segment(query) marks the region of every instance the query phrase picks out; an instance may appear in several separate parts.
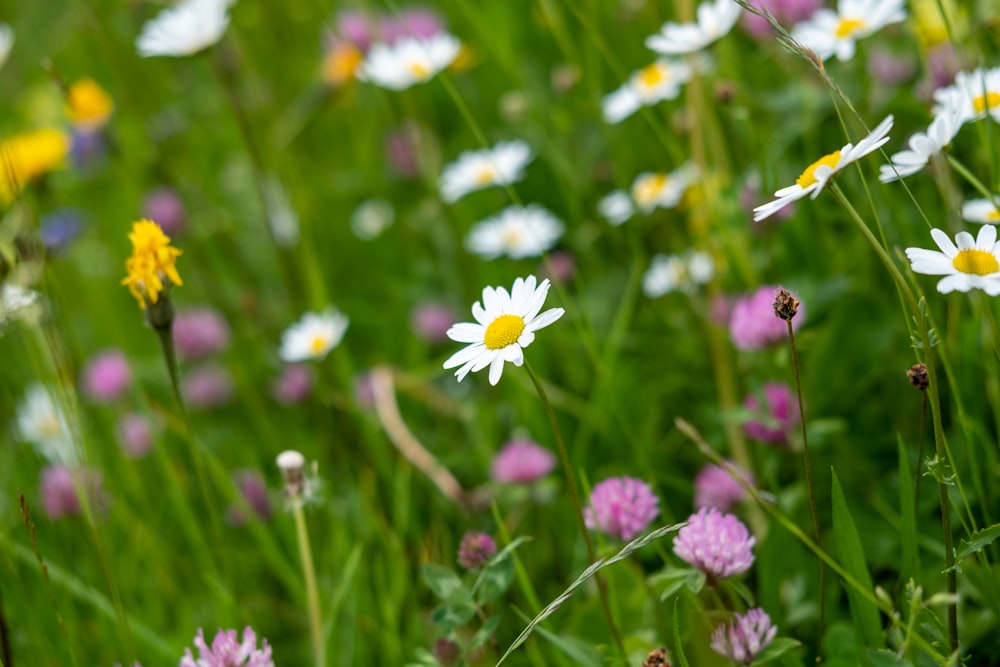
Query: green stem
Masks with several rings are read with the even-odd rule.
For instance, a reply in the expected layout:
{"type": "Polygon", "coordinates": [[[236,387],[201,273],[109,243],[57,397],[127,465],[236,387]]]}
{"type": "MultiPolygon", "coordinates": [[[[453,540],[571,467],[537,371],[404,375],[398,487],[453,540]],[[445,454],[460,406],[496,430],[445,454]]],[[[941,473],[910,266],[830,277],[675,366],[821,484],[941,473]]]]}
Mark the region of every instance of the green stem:
{"type": "Polygon", "coordinates": [[[325,648],[323,640],[321,616],[315,571],[302,501],[296,497],[293,501],[293,513],[306,590],[310,624],[310,630],[315,667],[325,667],[325,648]]]}
{"type": "Polygon", "coordinates": [[[990,200],[995,207],[1000,206],[995,195],[969,170],[959,161],[950,154],[946,154],[949,163],[955,171],[959,173],[970,185],[986,198],[990,200]]]}
{"type": "MultiPolygon", "coordinates": [[[[585,543],[589,559],[588,564],[596,562],[596,555],[584,517],[582,504],[570,461],[555,414],[542,384],[529,364],[525,361],[524,366],[545,408],[546,413],[551,426],[568,486],[573,500],[578,526],[585,543]]],[[[598,573],[595,576],[603,609],[608,625],[620,654],[623,661],[627,655],[624,644],[611,610],[608,598],[607,584],[602,575],[598,573]]]]}
{"type": "MultiPolygon", "coordinates": [[[[816,501],[809,453],[805,411],[801,385],[800,370],[791,317],[786,320],[789,339],[798,405],[803,446],[803,460],[811,512],[814,526],[817,547],[822,548],[821,531],[816,501]]],[[[818,650],[821,649],[824,630],[826,569],[824,562],[820,558],[820,580],[818,622],[818,650]]],[[[817,655],[817,663],[821,661],[821,655],[817,655]]]]}
{"type": "Polygon", "coordinates": [[[977,295],[976,301],[981,310],[985,313],[986,319],[990,327],[992,336],[993,347],[996,355],[1000,360],[1000,327],[999,327],[992,309],[988,301],[980,295],[977,295]]]}

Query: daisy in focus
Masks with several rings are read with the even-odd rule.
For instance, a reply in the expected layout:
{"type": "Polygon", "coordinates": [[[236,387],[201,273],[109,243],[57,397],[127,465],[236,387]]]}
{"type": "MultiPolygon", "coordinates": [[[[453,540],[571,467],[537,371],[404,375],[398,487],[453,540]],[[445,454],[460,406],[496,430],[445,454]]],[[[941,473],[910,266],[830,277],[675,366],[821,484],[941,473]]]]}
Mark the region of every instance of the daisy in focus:
{"type": "Polygon", "coordinates": [[[392,44],[377,43],[372,46],[356,73],[357,78],[391,90],[402,90],[429,80],[455,60],[461,49],[461,43],[453,36],[442,33],[427,39],[411,38],[402,39],[392,44]]]}
{"type": "Polygon", "coordinates": [[[496,185],[505,186],[524,179],[524,170],[534,157],[531,147],[525,141],[515,140],[499,143],[492,148],[464,152],[456,160],[445,167],[441,177],[440,189],[442,199],[448,203],[453,203],[471,192],[496,185]]]}
{"type": "Polygon", "coordinates": [[[643,291],[648,298],[657,298],[673,291],[692,291],[698,286],[706,284],[712,278],[714,271],[714,263],[710,253],[690,250],[682,255],[654,255],[642,281],[643,291]]]}
{"type": "Polygon", "coordinates": [[[326,357],[329,352],[340,343],[349,324],[349,318],[332,306],[320,313],[308,312],[296,323],[292,325],[283,333],[279,353],[281,360],[287,363],[291,363],[312,360],[320,360],[326,357]]]}
{"type": "Polygon", "coordinates": [[[176,259],[183,251],[170,246],[170,239],[155,222],[144,219],[133,223],[132,231],[128,235],[133,247],[133,253],[126,263],[127,276],[121,281],[137,300],[141,308],[145,309],[148,302],[156,304],[161,294],[165,292],[173,285],[183,285],[175,265],[176,259]]]}
{"type": "Polygon", "coordinates": [[[911,269],[918,274],[946,276],[937,283],[938,292],[945,293],[956,291],[967,292],[975,288],[981,289],[991,296],[1000,295],[1000,245],[997,241],[997,228],[992,225],[984,225],[975,239],[967,232],[959,232],[953,242],[943,230],[932,229],[931,234],[941,251],[908,247],[905,252],[911,263],[911,269]]]}
{"type": "Polygon", "coordinates": [[[875,151],[889,140],[888,132],[892,127],[894,117],[890,115],[856,145],[848,143],[840,149],[821,158],[807,167],[797,179],[794,185],[783,188],[775,192],[776,199],[753,209],[754,221],[758,222],[772,215],[789,204],[810,195],[814,200],[826,186],[832,177],[848,165],[875,151]]]}
{"type": "Polygon", "coordinates": [[[633,73],[627,82],[615,91],[605,96],[602,102],[603,115],[606,122],[616,124],[635,113],[641,106],[652,105],[664,100],[675,99],[679,94],[683,85],[690,80],[692,69],[688,64],[680,60],[672,60],[662,58],[644,68],[633,73]]]}
{"type": "Polygon", "coordinates": [[[939,154],[954,138],[962,125],[962,111],[959,95],[950,95],[942,105],[925,133],[916,133],[908,140],[908,149],[893,154],[890,159],[892,163],[881,166],[879,180],[884,183],[892,182],[916,173],[924,168],[932,156],[939,154]]]}
{"type": "Polygon", "coordinates": [[[841,61],[851,60],[855,53],[857,40],[870,36],[888,25],[901,22],[906,19],[905,0],[839,0],[837,12],[825,8],[817,10],[812,18],[796,26],[791,33],[793,39],[811,50],[824,61],[834,55],[841,61]]]}
{"type": "Polygon", "coordinates": [[[976,223],[993,225],[1000,224],[1000,211],[994,201],[1000,201],[1000,196],[994,200],[986,199],[975,199],[966,201],[963,205],[962,210],[962,215],[963,219],[976,223]]]}
{"type": "Polygon", "coordinates": [[[525,207],[513,205],[503,210],[500,214],[477,223],[471,230],[466,239],[466,247],[472,252],[487,260],[492,260],[504,255],[512,259],[520,259],[540,256],[553,247],[562,235],[564,227],[562,222],[547,210],[540,206],[533,204],[525,207]]]}
{"type": "Polygon", "coordinates": [[[215,44],[220,40],[228,25],[230,19],[228,9],[236,0],[185,0],[163,11],[153,19],[145,23],[139,36],[136,40],[136,47],[141,57],[180,57],[192,55],[215,44]]]}
{"type": "Polygon", "coordinates": [[[540,313],[550,286],[547,279],[538,284],[535,275],[516,279],[509,294],[504,287],[487,287],[483,289],[481,302],[477,301],[471,308],[476,322],[455,324],[447,332],[449,339],[469,345],[445,360],[444,369],[459,368],[454,374],[460,382],[471,372],[477,372],[489,366],[489,382],[494,386],[499,382],[506,361],[513,362],[516,367],[524,363],[523,349],[533,342],[536,332],[558,320],[564,313],[563,308],[553,308],[540,313]]]}
{"type": "Polygon", "coordinates": [[[680,24],[669,22],[662,26],[660,33],[647,38],[645,44],[652,50],[665,55],[675,55],[692,53],[702,49],[729,33],[739,18],[742,8],[732,0],[714,0],[699,5],[696,11],[697,19],[695,23],[680,24]]]}

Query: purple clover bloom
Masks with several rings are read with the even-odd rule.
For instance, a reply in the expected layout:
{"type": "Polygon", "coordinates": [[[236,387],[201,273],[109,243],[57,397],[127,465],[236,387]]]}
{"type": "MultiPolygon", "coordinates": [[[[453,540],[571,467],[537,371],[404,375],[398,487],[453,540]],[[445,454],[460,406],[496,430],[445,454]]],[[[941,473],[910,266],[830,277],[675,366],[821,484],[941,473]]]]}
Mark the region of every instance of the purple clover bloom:
{"type": "Polygon", "coordinates": [[[687,525],[679,530],[673,542],[674,552],[678,557],[706,574],[710,585],[721,579],[742,573],[749,569],[754,560],[753,549],[755,538],[750,535],[748,529],[736,516],[723,513],[714,508],[702,508],[695,514],[689,517],[687,525]]]}
{"type": "Polygon", "coordinates": [[[799,422],[800,417],[797,403],[789,386],[781,383],[768,382],[764,384],[762,391],[766,406],[762,407],[754,395],[748,395],[744,401],[744,408],[762,415],[762,420],[749,420],[744,425],[744,433],[751,439],[774,444],[785,444],[792,427],[799,422]]]}
{"type": "Polygon", "coordinates": [[[312,370],[306,364],[286,364],[282,369],[281,375],[275,380],[272,386],[272,396],[281,403],[288,405],[298,404],[307,399],[313,388],[312,370]]]}
{"type": "Polygon", "coordinates": [[[469,531],[463,536],[457,558],[459,565],[468,570],[478,570],[485,566],[495,554],[497,549],[495,541],[487,533],[469,531]]]}
{"type": "Polygon", "coordinates": [[[92,357],[84,369],[82,376],[82,388],[85,394],[93,401],[100,403],[109,403],[121,397],[130,388],[132,381],[132,372],[124,353],[116,348],[103,351],[92,357]]]}
{"type": "Polygon", "coordinates": [[[180,660],[179,667],[275,667],[272,657],[272,651],[266,639],[262,639],[262,648],[257,649],[257,637],[253,629],[248,626],[243,630],[243,639],[240,643],[236,630],[219,630],[209,647],[200,627],[193,643],[199,652],[199,657],[196,661],[190,648],[186,648],[184,656],[180,660]]]}
{"type": "MultiPolygon", "coordinates": [[[[787,339],[787,323],[775,315],[773,304],[776,293],[779,287],[771,285],[766,285],[759,288],[753,293],[738,299],[732,309],[729,326],[732,340],[736,348],[743,350],[758,350],[787,339]]],[[[796,317],[792,320],[793,330],[797,331],[804,320],[805,313],[800,304],[796,317]]]]}
{"type": "MultiPolygon", "coordinates": [[[[756,8],[765,9],[772,14],[779,23],[787,27],[811,17],[822,4],[821,0],[750,0],[750,4],[756,8]]],[[[769,40],[774,38],[770,24],[763,18],[749,12],[743,12],[742,21],[743,27],[751,36],[759,40],[769,40]]]]}
{"type": "Polygon", "coordinates": [[[735,614],[730,624],[723,623],[712,634],[711,645],[714,651],[742,665],[750,665],[772,641],[776,635],[777,627],[772,625],[771,620],[762,608],[753,608],[742,614],[735,614]]]}
{"type": "Polygon", "coordinates": [[[547,449],[530,440],[514,440],[506,444],[494,458],[492,462],[490,476],[495,481],[507,484],[530,484],[548,475],[554,467],[556,462],[555,456],[547,449]]]}
{"type": "Polygon", "coordinates": [[[52,519],[76,516],[82,514],[82,504],[78,490],[87,493],[93,511],[101,510],[107,503],[101,486],[102,478],[99,472],[88,469],[73,470],[61,464],[54,464],[46,467],[41,471],[40,480],[42,503],[46,513],[52,519]]]}
{"type": "MultiPolygon", "coordinates": [[[[725,468],[712,464],[706,464],[697,475],[694,482],[695,491],[694,498],[695,508],[714,507],[722,511],[727,511],[746,498],[747,493],[743,486],[725,468]]],[[[751,475],[731,463],[742,479],[751,485],[754,483],[751,475]]]]}
{"type": "Polygon", "coordinates": [[[124,451],[130,458],[137,459],[146,456],[150,451],[153,445],[153,426],[148,418],[141,413],[123,413],[119,418],[117,424],[117,433],[119,441],[124,451]]]}
{"type": "Polygon", "coordinates": [[[148,192],[143,203],[143,215],[157,223],[165,233],[171,236],[182,232],[186,226],[187,219],[183,202],[177,192],[170,187],[160,186],[148,192]]]}
{"type": "Polygon", "coordinates": [[[182,395],[192,408],[203,409],[215,408],[227,404],[230,400],[234,391],[234,383],[231,375],[228,370],[221,366],[214,364],[210,364],[188,372],[182,379],[182,395]]]}
{"type": "Polygon", "coordinates": [[[184,360],[196,360],[222,351],[229,345],[230,331],[228,323],[219,311],[206,307],[191,309],[178,313],[173,325],[173,340],[179,357],[184,360]]]}
{"type": "Polygon", "coordinates": [[[411,324],[416,335],[430,343],[440,343],[448,340],[446,333],[453,324],[457,323],[457,318],[453,310],[441,304],[430,302],[418,305],[414,310],[411,317],[411,324]]]}
{"type": "Polygon", "coordinates": [[[632,540],[649,525],[659,513],[658,506],[659,500],[650,487],[644,481],[631,477],[624,476],[608,478],[599,483],[592,489],[588,506],[584,511],[587,528],[599,530],[611,536],[624,540],[632,540]]]}

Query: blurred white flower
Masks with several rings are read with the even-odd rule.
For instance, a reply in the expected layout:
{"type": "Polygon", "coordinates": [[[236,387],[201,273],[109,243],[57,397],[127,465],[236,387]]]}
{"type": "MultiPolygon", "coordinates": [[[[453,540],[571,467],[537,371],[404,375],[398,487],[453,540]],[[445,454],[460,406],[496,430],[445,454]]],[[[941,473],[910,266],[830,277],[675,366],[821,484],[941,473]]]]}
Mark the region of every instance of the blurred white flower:
{"type": "Polygon", "coordinates": [[[602,102],[603,115],[606,122],[615,124],[634,114],[641,106],[654,104],[663,100],[674,99],[679,95],[682,85],[690,80],[692,70],[688,64],[680,60],[660,59],[640,70],[633,72],[628,81],[615,91],[605,96],[602,102]]]}
{"type": "Polygon", "coordinates": [[[65,413],[46,387],[39,383],[34,383],[29,386],[25,396],[18,408],[17,417],[18,429],[22,437],[33,444],[40,455],[51,462],[70,463],[75,459],[75,454],[72,434],[65,413]]]}
{"type": "Polygon", "coordinates": [[[283,333],[279,355],[282,361],[290,363],[311,360],[322,360],[341,341],[349,323],[348,317],[332,306],[320,313],[308,312],[296,323],[292,325],[283,333]]]}
{"type": "Polygon", "coordinates": [[[440,186],[441,196],[444,201],[450,203],[457,201],[470,192],[496,185],[508,185],[523,179],[525,167],[530,163],[534,156],[531,147],[521,139],[499,143],[492,148],[463,152],[456,160],[445,167],[442,174],[440,186]]]}
{"type": "Polygon", "coordinates": [[[267,218],[275,243],[281,247],[288,248],[297,244],[300,236],[300,230],[299,219],[292,205],[284,188],[278,179],[272,177],[264,180],[262,191],[265,202],[267,218]]]}
{"type": "Polygon", "coordinates": [[[390,202],[382,199],[372,199],[361,203],[351,215],[350,226],[354,234],[361,240],[372,240],[378,237],[382,232],[391,227],[395,220],[395,212],[390,202]]]}
{"type": "Polygon", "coordinates": [[[1000,212],[993,200],[983,198],[966,201],[963,205],[962,210],[962,217],[966,220],[982,224],[989,224],[993,225],[1000,224],[1000,212]]]}
{"type": "Polygon", "coordinates": [[[679,24],[670,22],[663,25],[659,34],[648,37],[645,42],[646,46],[652,50],[665,55],[675,55],[692,53],[700,50],[727,34],[735,24],[743,9],[733,0],[713,0],[699,5],[697,9],[696,23],[679,24]]]}
{"type": "Polygon", "coordinates": [[[809,48],[823,60],[835,55],[840,61],[849,61],[855,54],[857,40],[867,37],[888,25],[903,21],[906,17],[905,0],[839,0],[837,12],[824,8],[816,11],[810,19],[795,26],[791,35],[796,41],[809,48]]]}
{"type": "Polygon", "coordinates": [[[616,190],[603,197],[598,203],[598,212],[611,224],[617,226],[621,225],[635,214],[635,208],[632,200],[629,194],[622,190],[616,190]]]}
{"type": "Polygon", "coordinates": [[[215,44],[220,40],[228,25],[230,19],[228,9],[236,0],[185,0],[163,11],[153,19],[145,23],[141,33],[136,41],[136,48],[142,57],[164,56],[179,57],[191,55],[215,44]]]}
{"type": "Polygon", "coordinates": [[[884,183],[895,181],[918,172],[926,165],[932,156],[938,154],[952,141],[962,125],[962,109],[958,94],[948,95],[948,101],[943,101],[939,111],[925,133],[915,133],[908,141],[908,149],[893,154],[890,159],[892,164],[881,165],[879,180],[884,183]]]}
{"type": "Polygon", "coordinates": [[[404,38],[392,44],[377,43],[372,46],[357,71],[357,78],[391,90],[402,90],[417,84],[426,82],[454,61],[460,51],[461,43],[454,37],[443,32],[426,39],[414,38],[404,38]]]}
{"type": "Polygon", "coordinates": [[[682,197],[693,181],[696,171],[694,167],[687,164],[668,174],[659,172],[645,172],[638,175],[632,185],[630,193],[637,209],[646,214],[650,213],[657,208],[673,208],[679,203],[682,197]]]}
{"type": "Polygon", "coordinates": [[[966,123],[983,119],[988,115],[996,122],[1000,122],[1000,68],[985,69],[978,68],[970,72],[959,72],[956,76],[953,84],[934,91],[935,106],[934,110],[935,116],[956,103],[960,107],[961,123],[966,123]]]}
{"type": "Polygon", "coordinates": [[[537,205],[522,206],[514,205],[505,209],[497,215],[477,223],[471,230],[466,239],[466,245],[469,250],[483,258],[489,260],[505,255],[513,259],[536,257],[553,247],[562,235],[564,227],[562,222],[546,209],[537,205]]]}
{"type": "Polygon", "coordinates": [[[0,68],[4,65],[14,44],[15,38],[14,32],[11,26],[5,23],[0,23],[0,68]]]}
{"type": "Polygon", "coordinates": [[[814,200],[826,186],[832,177],[846,166],[875,151],[889,140],[888,132],[892,127],[894,117],[890,115],[856,145],[849,143],[838,150],[824,156],[807,167],[797,179],[794,185],[783,188],[775,192],[775,200],[754,208],[754,222],[763,220],[789,204],[808,195],[814,200]]]}
{"type": "Polygon", "coordinates": [[[690,250],[682,255],[668,255],[658,254],[653,257],[650,265],[643,278],[643,291],[648,298],[656,298],[675,290],[692,291],[696,286],[706,284],[714,275],[714,262],[710,253],[690,250]]]}
{"type": "Polygon", "coordinates": [[[27,309],[37,302],[39,297],[38,293],[22,286],[8,283],[4,283],[0,289],[0,326],[16,318],[22,317],[27,309]]]}

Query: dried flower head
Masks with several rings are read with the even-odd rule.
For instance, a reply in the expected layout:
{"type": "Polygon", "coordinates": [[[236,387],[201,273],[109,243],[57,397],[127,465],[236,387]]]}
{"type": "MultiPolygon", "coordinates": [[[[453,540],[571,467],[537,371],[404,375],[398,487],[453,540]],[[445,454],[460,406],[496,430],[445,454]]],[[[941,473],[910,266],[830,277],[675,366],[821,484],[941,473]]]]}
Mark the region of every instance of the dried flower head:
{"type": "Polygon", "coordinates": [[[280,453],[276,459],[276,463],[282,473],[285,483],[285,494],[288,499],[293,500],[300,498],[307,490],[307,482],[304,472],[306,461],[302,453],[295,450],[287,450],[280,453]]]}
{"type": "Polygon", "coordinates": [[[786,321],[791,321],[795,316],[798,310],[800,303],[790,292],[783,288],[779,288],[775,294],[773,305],[775,316],[786,321]]]}
{"type": "Polygon", "coordinates": [[[928,372],[927,366],[923,363],[917,363],[907,370],[906,375],[909,382],[917,389],[923,391],[927,389],[929,385],[928,372]]]}
{"type": "Polygon", "coordinates": [[[661,647],[650,652],[647,657],[642,663],[642,667],[671,667],[669,660],[669,655],[665,648],[661,647]]]}
{"type": "Polygon", "coordinates": [[[170,286],[183,284],[175,266],[176,259],[183,251],[170,246],[170,239],[154,221],[143,219],[135,222],[129,236],[133,246],[133,253],[126,263],[127,276],[123,279],[121,284],[126,285],[142,309],[146,309],[147,301],[153,304],[157,303],[161,294],[169,290],[170,286]]]}
{"type": "Polygon", "coordinates": [[[755,558],[752,551],[756,539],[750,535],[748,529],[736,516],[723,513],[714,508],[703,508],[687,519],[689,523],[679,530],[673,542],[674,552],[681,559],[705,573],[711,586],[720,579],[743,573],[750,568],[755,558]]]}

